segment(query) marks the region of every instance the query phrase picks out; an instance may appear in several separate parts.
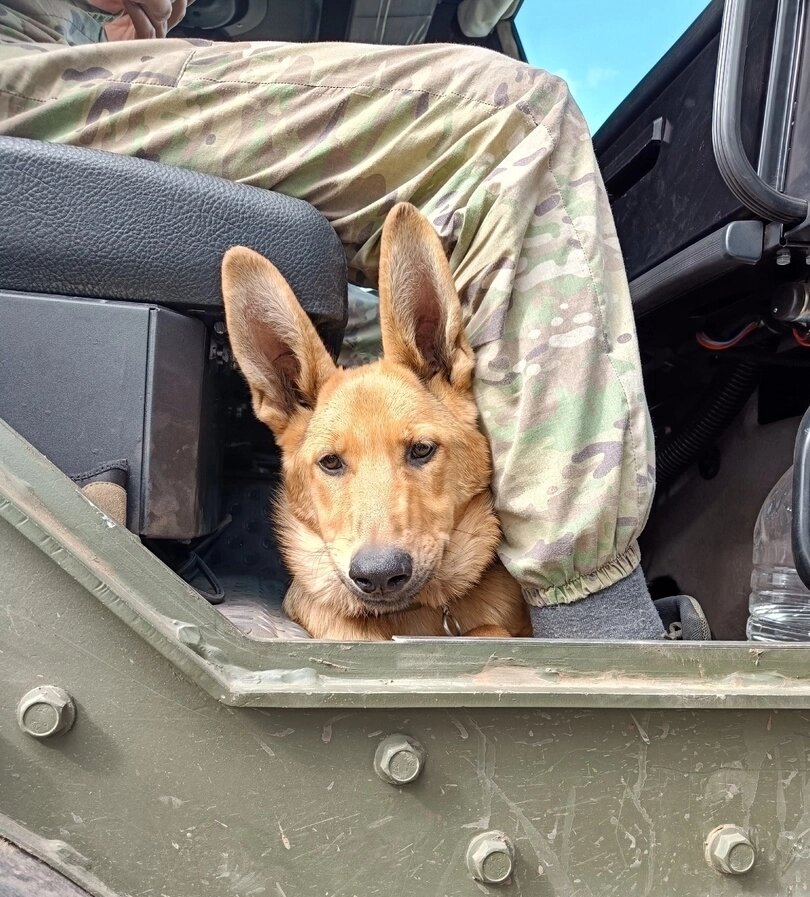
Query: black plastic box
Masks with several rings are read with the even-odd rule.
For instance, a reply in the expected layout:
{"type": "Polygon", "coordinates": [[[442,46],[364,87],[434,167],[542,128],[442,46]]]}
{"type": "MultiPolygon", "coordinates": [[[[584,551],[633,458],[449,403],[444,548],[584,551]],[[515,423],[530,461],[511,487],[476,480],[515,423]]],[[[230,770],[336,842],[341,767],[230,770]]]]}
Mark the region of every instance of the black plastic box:
{"type": "Polygon", "coordinates": [[[202,321],[163,308],[146,304],[3,292],[0,296],[0,416],[68,475],[78,475],[110,460],[125,459],[128,463],[128,529],[148,538],[192,539],[215,528],[218,509],[219,453],[214,429],[216,396],[208,359],[208,333],[202,321]]]}

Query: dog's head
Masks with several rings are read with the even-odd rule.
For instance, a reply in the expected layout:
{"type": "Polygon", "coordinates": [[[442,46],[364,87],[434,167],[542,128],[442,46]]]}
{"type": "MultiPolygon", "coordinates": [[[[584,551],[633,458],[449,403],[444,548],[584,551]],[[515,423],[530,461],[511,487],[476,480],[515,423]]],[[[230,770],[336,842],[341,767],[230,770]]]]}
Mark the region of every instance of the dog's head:
{"type": "Polygon", "coordinates": [[[255,414],[272,430],[283,455],[283,491],[276,510],[284,554],[301,588],[326,611],[354,617],[402,610],[416,603],[438,606],[452,594],[464,594],[491,562],[499,532],[489,504],[490,458],[487,442],[477,426],[477,412],[472,393],[473,354],[464,332],[460,304],[442,246],[432,227],[414,207],[401,203],[391,211],[383,228],[379,280],[383,360],[354,370],[337,368],[284,278],[270,262],[248,248],[237,247],[227,252],[223,264],[223,289],[228,330],[234,354],[249,385],[255,414]]]}

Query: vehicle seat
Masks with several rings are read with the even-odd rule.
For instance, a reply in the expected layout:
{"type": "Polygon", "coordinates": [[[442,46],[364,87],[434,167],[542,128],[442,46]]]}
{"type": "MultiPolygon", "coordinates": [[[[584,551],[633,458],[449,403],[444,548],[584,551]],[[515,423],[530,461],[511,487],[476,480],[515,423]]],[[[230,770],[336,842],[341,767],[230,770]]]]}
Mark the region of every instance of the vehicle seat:
{"type": "Polygon", "coordinates": [[[230,369],[224,333],[219,269],[223,253],[233,245],[247,245],[269,258],[284,274],[330,350],[336,355],[345,329],[347,284],[344,251],[330,223],[307,203],[270,192],[146,160],[16,138],[0,137],[0,169],[4,173],[0,200],[0,416],[68,474],[75,477],[119,459],[127,462],[127,527],[146,537],[188,540],[212,531],[217,523],[218,438],[215,430],[220,374],[230,369]]]}

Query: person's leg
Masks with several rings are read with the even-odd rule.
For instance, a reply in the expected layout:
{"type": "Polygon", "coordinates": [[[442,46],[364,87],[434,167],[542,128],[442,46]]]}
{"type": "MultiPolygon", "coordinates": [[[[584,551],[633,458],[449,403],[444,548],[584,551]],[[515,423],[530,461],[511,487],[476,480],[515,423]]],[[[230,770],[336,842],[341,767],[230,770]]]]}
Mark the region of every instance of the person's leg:
{"type": "MultiPolygon", "coordinates": [[[[637,537],[645,521],[653,488],[653,452],[627,285],[610,212],[585,125],[562,80],[488,51],[442,45],[396,48],[347,45],[203,45],[171,40],[52,50],[0,68],[0,132],[143,156],[286,193],[312,202],[331,221],[344,244],[354,280],[371,285],[376,281],[380,232],[387,211],[399,200],[414,202],[433,222],[447,249],[477,358],[476,393],[494,457],[494,492],[505,535],[500,555],[533,606],[550,609],[534,615],[542,636],[544,613],[566,616],[565,605],[593,595],[578,610],[609,616],[616,582],[635,602],[637,620],[652,606],[640,577],[625,580],[639,565],[637,537]]],[[[577,636],[576,614],[555,633],[577,636]]],[[[622,620],[612,619],[611,636],[622,636],[622,620]]],[[[661,631],[649,619],[643,634],[655,637],[661,631]]]]}

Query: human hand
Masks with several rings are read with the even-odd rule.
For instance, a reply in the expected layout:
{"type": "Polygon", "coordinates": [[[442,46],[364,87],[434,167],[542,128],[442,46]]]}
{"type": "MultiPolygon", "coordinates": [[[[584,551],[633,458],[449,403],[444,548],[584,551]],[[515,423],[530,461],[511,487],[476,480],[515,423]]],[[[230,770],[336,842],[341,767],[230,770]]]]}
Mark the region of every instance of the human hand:
{"type": "Polygon", "coordinates": [[[164,38],[171,29],[181,21],[191,0],[95,0],[95,5],[110,12],[121,11],[121,15],[106,26],[107,39],[111,41],[164,38]]]}

